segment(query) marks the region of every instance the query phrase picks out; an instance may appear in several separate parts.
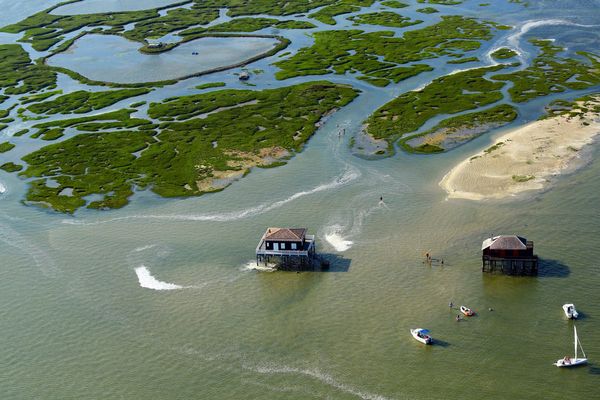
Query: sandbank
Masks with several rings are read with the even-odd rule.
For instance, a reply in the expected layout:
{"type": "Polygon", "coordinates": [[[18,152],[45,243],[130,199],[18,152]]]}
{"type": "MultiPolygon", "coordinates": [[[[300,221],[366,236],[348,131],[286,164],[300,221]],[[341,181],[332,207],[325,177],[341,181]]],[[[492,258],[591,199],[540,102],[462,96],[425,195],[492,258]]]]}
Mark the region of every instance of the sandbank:
{"type": "Polygon", "coordinates": [[[600,116],[597,111],[600,104],[600,94],[584,102],[577,102],[573,109],[563,114],[536,121],[509,132],[498,139],[494,145],[462,161],[444,176],[439,185],[448,193],[448,198],[459,198],[472,200],[501,199],[517,195],[523,192],[544,189],[553,178],[563,173],[572,171],[583,165],[582,150],[591,143],[600,132],[600,116]]]}

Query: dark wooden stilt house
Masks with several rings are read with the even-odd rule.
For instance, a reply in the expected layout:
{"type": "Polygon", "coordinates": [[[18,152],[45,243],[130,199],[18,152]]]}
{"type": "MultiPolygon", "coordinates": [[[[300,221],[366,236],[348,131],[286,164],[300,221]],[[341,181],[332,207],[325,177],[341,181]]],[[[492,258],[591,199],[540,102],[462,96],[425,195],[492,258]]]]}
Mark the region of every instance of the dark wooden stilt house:
{"type": "Polygon", "coordinates": [[[508,275],[536,275],[538,271],[538,257],[533,254],[533,242],[521,237],[514,235],[501,235],[485,239],[482,244],[482,271],[487,272],[501,272],[508,275]]]}

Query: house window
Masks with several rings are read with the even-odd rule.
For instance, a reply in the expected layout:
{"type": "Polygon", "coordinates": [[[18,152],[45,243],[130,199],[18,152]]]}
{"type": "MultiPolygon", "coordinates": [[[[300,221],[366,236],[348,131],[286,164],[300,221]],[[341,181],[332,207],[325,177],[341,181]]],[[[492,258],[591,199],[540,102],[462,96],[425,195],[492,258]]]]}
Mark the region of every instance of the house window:
{"type": "Polygon", "coordinates": [[[297,250],[297,244],[295,243],[291,243],[291,249],[293,250],[297,250]]]}
{"type": "Polygon", "coordinates": [[[281,249],[284,250],[285,250],[285,243],[281,243],[281,249]]]}

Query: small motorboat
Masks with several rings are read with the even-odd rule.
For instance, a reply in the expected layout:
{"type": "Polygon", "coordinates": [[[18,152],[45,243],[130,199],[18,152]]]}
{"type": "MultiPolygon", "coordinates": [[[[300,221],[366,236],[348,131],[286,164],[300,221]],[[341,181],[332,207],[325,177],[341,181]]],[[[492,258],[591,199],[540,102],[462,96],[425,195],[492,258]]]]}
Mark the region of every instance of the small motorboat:
{"type": "Polygon", "coordinates": [[[567,318],[572,319],[577,319],[578,317],[578,313],[575,308],[574,304],[573,304],[567,303],[569,304],[564,304],[562,307],[564,311],[567,318]]]}
{"type": "Polygon", "coordinates": [[[412,333],[413,338],[422,343],[428,345],[433,343],[433,339],[429,336],[429,332],[427,329],[417,328],[415,329],[410,329],[411,335],[412,333]]]}
{"type": "Polygon", "coordinates": [[[466,316],[471,316],[475,315],[475,312],[471,309],[465,306],[462,306],[461,304],[460,309],[461,313],[462,313],[466,316]]]}
{"type": "Polygon", "coordinates": [[[587,359],[580,342],[579,342],[576,328],[574,325],[574,353],[575,353],[574,357],[565,356],[565,357],[558,360],[554,363],[555,366],[560,367],[572,367],[579,366],[587,364],[587,359]],[[578,348],[581,348],[581,352],[583,353],[583,358],[578,358],[578,348]]]}
{"type": "Polygon", "coordinates": [[[238,79],[242,81],[246,81],[249,80],[250,76],[248,72],[244,71],[239,74],[238,79]]]}

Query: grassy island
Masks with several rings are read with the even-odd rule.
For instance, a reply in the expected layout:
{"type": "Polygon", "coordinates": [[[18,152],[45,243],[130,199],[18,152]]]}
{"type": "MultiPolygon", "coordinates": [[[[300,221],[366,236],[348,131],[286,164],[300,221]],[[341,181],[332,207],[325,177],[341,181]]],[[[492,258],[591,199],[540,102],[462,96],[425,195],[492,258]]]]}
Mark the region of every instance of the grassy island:
{"type": "Polygon", "coordinates": [[[0,45],[0,88],[4,88],[4,93],[8,95],[23,94],[34,93],[46,89],[51,89],[56,87],[56,73],[49,68],[43,65],[33,63],[28,54],[20,45],[14,44],[8,44],[4,45],[0,45]]]}
{"type": "Polygon", "coordinates": [[[410,18],[402,16],[394,12],[385,11],[376,13],[360,14],[347,19],[357,24],[366,24],[401,28],[414,25],[424,22],[420,20],[411,20],[410,18]]]}
{"type": "MultiPolygon", "coordinates": [[[[190,8],[176,8],[177,4],[146,10],[123,12],[73,15],[69,16],[52,14],[51,11],[60,6],[61,4],[35,14],[17,23],[2,28],[2,32],[15,33],[23,32],[24,36],[21,41],[30,43],[37,51],[45,51],[62,41],[67,34],[84,29],[88,30],[99,27],[109,27],[102,30],[102,33],[115,34],[121,34],[130,39],[142,42],[149,37],[159,37],[178,30],[201,24],[209,23],[218,17],[218,9],[195,5],[190,8]],[[129,24],[135,24],[133,29],[125,31],[125,26],[129,24]],[[159,11],[169,9],[163,16],[159,11]]],[[[182,2],[181,5],[190,2],[182,2]]]]}
{"type": "Polygon", "coordinates": [[[4,153],[9,151],[13,149],[16,146],[12,143],[8,142],[3,142],[1,143],[0,144],[0,153],[4,153]]]}
{"type": "Polygon", "coordinates": [[[440,12],[435,8],[431,7],[423,7],[425,8],[420,8],[415,11],[425,14],[432,14],[440,12]]]}
{"type": "Polygon", "coordinates": [[[509,90],[512,100],[516,102],[524,102],[542,96],[562,92],[568,89],[573,90],[582,90],[600,84],[600,62],[597,55],[585,52],[579,52],[580,59],[559,57],[564,48],[553,45],[550,40],[534,40],[530,41],[539,48],[541,52],[533,61],[532,65],[521,71],[493,76],[495,80],[510,81],[514,84],[509,90]]]}
{"type": "Polygon", "coordinates": [[[450,150],[491,130],[505,125],[513,121],[519,115],[513,106],[502,104],[485,110],[461,115],[444,120],[435,127],[419,134],[400,139],[399,143],[405,151],[415,153],[435,153],[450,150]]]}
{"type": "MultiPolygon", "coordinates": [[[[38,51],[46,51],[57,45],[56,51],[62,51],[70,43],[61,43],[67,34],[82,30],[100,33],[121,35],[129,39],[143,43],[149,38],[158,38],[171,33],[197,27],[207,24],[217,19],[221,8],[227,8],[229,16],[255,15],[259,14],[274,15],[289,15],[307,12],[318,7],[325,6],[315,14],[315,18],[326,21],[336,15],[357,10],[362,6],[371,5],[375,0],[302,0],[291,2],[282,2],[255,0],[241,2],[237,0],[213,0],[201,1],[184,0],[178,3],[147,10],[70,15],[57,15],[50,13],[62,5],[73,2],[60,3],[46,10],[37,13],[17,23],[3,27],[1,31],[11,33],[25,33],[21,41],[29,43],[38,51]],[[129,24],[134,24],[132,29],[124,30],[129,24]]],[[[247,17],[243,22],[230,21],[211,31],[232,32],[240,31],[240,25],[255,25],[255,29],[245,30],[249,32],[271,26],[281,29],[302,29],[314,26],[307,22],[290,20],[286,21],[271,20],[266,27],[265,20],[253,22],[247,17]]],[[[156,49],[143,48],[149,52],[156,49]]]]}
{"type": "Polygon", "coordinates": [[[137,89],[129,89],[115,90],[100,92],[78,91],[57,97],[55,100],[32,104],[26,110],[38,114],[57,114],[86,113],[104,108],[123,100],[129,98],[146,94],[150,92],[150,89],[139,88],[137,89]]]}
{"type": "Polygon", "coordinates": [[[125,109],[114,111],[101,114],[83,117],[45,122],[34,125],[35,132],[30,136],[33,138],[40,138],[43,140],[55,140],[63,136],[65,128],[74,128],[80,131],[91,131],[95,132],[103,130],[114,129],[132,129],[149,130],[155,128],[154,124],[145,119],[135,118],[131,118],[131,113],[135,112],[135,109],[125,109]]]}
{"type": "Polygon", "coordinates": [[[503,96],[500,90],[505,84],[501,82],[494,82],[485,78],[486,74],[497,71],[505,66],[499,65],[464,71],[438,78],[421,90],[405,93],[378,109],[367,121],[367,133],[376,139],[385,139],[391,142],[418,129],[430,119],[438,115],[453,114],[478,108],[501,100],[503,96]]]}
{"type": "Polygon", "coordinates": [[[516,57],[518,55],[514,50],[507,48],[500,48],[492,53],[491,55],[494,59],[499,60],[504,60],[516,57]]]}
{"type": "MultiPolygon", "coordinates": [[[[563,58],[558,55],[565,49],[553,45],[549,40],[534,40],[530,41],[540,49],[540,55],[533,60],[532,65],[522,70],[484,77],[484,75],[503,69],[503,65],[470,70],[437,79],[420,91],[405,93],[376,111],[367,121],[367,133],[375,139],[385,139],[390,143],[400,138],[400,145],[405,151],[421,153],[434,153],[448,150],[489,130],[509,123],[517,117],[516,110],[508,105],[500,105],[490,109],[446,119],[429,131],[416,133],[410,136],[404,136],[416,131],[430,119],[439,115],[459,113],[478,108],[502,100],[501,90],[509,80],[513,84],[508,90],[512,100],[516,102],[525,102],[537,97],[568,90],[584,89],[600,84],[600,62],[595,54],[579,52],[580,59],[563,58]]],[[[495,59],[506,59],[514,57],[517,53],[503,47],[492,54],[495,59]]]]}
{"type": "Polygon", "coordinates": [[[456,59],[452,60],[450,60],[446,63],[451,64],[462,64],[472,62],[477,62],[480,60],[476,57],[465,57],[463,58],[456,59]]]}
{"type": "Polygon", "coordinates": [[[462,0],[418,0],[418,3],[441,4],[439,5],[455,5],[460,4],[464,1],[462,0]]]}
{"type": "Polygon", "coordinates": [[[1,165],[0,164],[0,169],[1,169],[7,172],[17,172],[22,170],[24,166],[16,164],[12,162],[8,162],[1,165]]]}
{"type": "Polygon", "coordinates": [[[391,81],[396,82],[432,69],[428,65],[422,64],[403,65],[445,55],[459,56],[469,51],[479,48],[481,40],[489,40],[492,36],[493,25],[473,19],[456,16],[446,16],[438,23],[422,29],[409,31],[399,38],[395,37],[393,32],[384,31],[368,33],[358,30],[340,30],[315,32],[315,45],[300,50],[293,57],[274,63],[282,70],[275,74],[278,79],[285,79],[305,75],[322,75],[330,73],[343,74],[350,72],[362,74],[359,78],[383,87],[391,81]]]}
{"type": "Polygon", "coordinates": [[[403,8],[408,7],[408,4],[395,0],[385,0],[387,1],[382,1],[381,4],[387,7],[394,8],[403,8]]]}
{"type": "Polygon", "coordinates": [[[350,87],[324,82],[313,82],[294,86],[262,91],[238,90],[224,90],[174,98],[150,105],[149,115],[166,120],[159,129],[113,130],[116,126],[127,126],[129,119],[112,112],[105,121],[93,122],[93,117],[84,117],[66,122],[62,121],[40,124],[37,129],[49,129],[57,124],[73,126],[91,131],[45,147],[24,157],[29,167],[20,174],[34,179],[27,194],[27,201],[48,206],[58,211],[71,213],[83,206],[90,208],[118,208],[126,205],[135,187],[148,188],[162,196],[193,196],[221,189],[248,172],[252,166],[271,164],[300,150],[316,130],[319,122],[323,117],[353,100],[358,92],[350,87]],[[84,198],[93,194],[104,195],[102,200],[89,202],[84,198]],[[168,121],[169,117],[182,121],[168,121]],[[95,133],[93,124],[99,125],[95,133]]]}
{"type": "Polygon", "coordinates": [[[344,14],[355,12],[360,10],[361,6],[369,6],[373,4],[375,0],[341,0],[332,5],[323,8],[316,12],[309,15],[309,17],[313,18],[325,24],[333,25],[337,24],[333,17],[344,14]]]}

